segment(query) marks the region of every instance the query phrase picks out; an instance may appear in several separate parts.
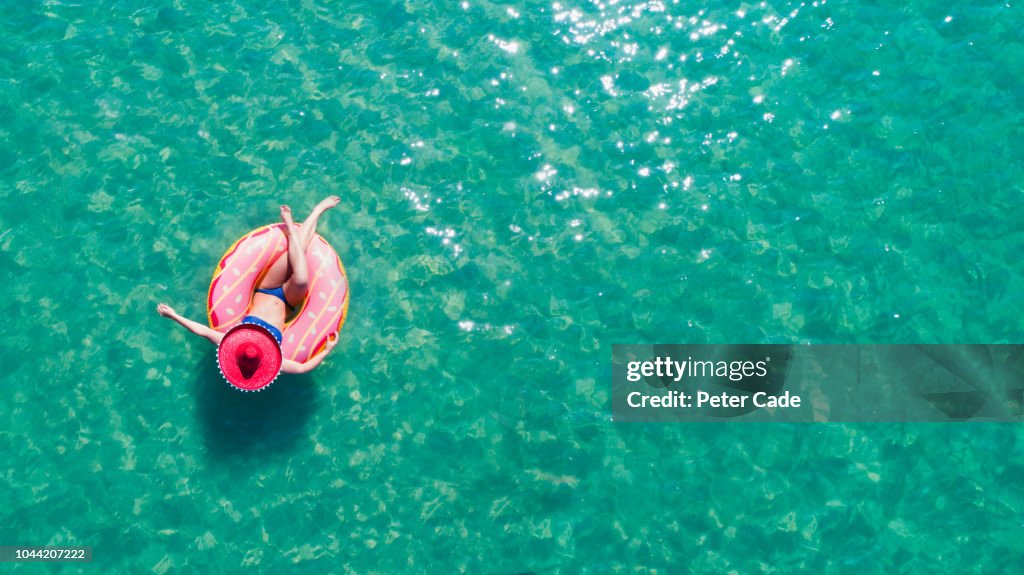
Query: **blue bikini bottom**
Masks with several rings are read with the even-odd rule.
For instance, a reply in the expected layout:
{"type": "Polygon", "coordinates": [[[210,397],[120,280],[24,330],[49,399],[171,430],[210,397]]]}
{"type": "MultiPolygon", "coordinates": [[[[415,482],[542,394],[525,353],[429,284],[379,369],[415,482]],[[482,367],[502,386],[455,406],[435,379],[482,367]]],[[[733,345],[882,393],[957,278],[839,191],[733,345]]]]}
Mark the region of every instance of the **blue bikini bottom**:
{"type": "Polygon", "coordinates": [[[262,293],[276,297],[280,299],[287,307],[290,311],[294,311],[296,309],[288,303],[284,293],[284,289],[282,285],[276,288],[266,289],[260,288],[255,290],[257,291],[255,292],[262,293]]]}

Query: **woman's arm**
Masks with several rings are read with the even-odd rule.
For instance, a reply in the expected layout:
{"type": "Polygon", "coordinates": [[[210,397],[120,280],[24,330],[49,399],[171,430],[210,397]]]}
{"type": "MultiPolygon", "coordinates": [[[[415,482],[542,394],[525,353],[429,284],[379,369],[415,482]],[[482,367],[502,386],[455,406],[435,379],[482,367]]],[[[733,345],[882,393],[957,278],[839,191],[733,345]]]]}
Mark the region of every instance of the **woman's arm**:
{"type": "Polygon", "coordinates": [[[282,364],[282,372],[292,374],[296,374],[307,373],[319,365],[323,360],[331,349],[336,345],[339,338],[337,332],[328,336],[325,350],[321,353],[303,363],[285,359],[282,364]]]}
{"type": "Polygon", "coordinates": [[[175,321],[194,334],[207,339],[215,345],[219,345],[225,335],[204,325],[179,315],[174,309],[163,303],[157,305],[157,311],[161,316],[166,317],[175,321]]]}

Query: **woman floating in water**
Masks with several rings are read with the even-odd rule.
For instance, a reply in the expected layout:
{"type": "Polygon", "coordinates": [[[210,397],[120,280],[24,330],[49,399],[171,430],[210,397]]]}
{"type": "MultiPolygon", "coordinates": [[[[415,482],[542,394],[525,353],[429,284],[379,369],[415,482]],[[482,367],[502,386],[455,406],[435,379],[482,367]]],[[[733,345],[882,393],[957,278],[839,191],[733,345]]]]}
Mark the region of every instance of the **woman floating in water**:
{"type": "MultiPolygon", "coordinates": [[[[269,267],[252,296],[250,309],[238,326],[224,333],[179,315],[174,309],[162,302],[156,308],[160,315],[174,320],[191,332],[207,339],[218,346],[218,359],[221,369],[228,381],[240,389],[255,390],[269,384],[281,370],[286,373],[305,373],[316,367],[327,354],[319,353],[303,362],[281,358],[282,333],[289,313],[301,308],[307,296],[310,280],[306,252],[314,236],[319,217],[327,210],[338,205],[340,197],[330,196],[317,205],[299,228],[294,224],[290,208],[286,205],[281,207],[281,218],[284,224],[287,241],[287,257],[280,257],[269,267]]],[[[333,332],[327,339],[325,352],[333,348],[339,339],[333,332]]]]}

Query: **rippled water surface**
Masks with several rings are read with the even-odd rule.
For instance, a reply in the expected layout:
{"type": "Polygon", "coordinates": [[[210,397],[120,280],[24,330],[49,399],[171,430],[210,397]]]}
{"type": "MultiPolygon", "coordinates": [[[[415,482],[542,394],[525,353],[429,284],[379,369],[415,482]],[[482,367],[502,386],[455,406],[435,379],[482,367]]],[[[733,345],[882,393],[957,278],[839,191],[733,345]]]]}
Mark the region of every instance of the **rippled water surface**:
{"type": "Polygon", "coordinates": [[[1022,15],[1016,3],[914,2],[425,2],[226,1],[214,2],[6,2],[0,13],[0,273],[4,277],[0,425],[0,545],[91,545],[94,563],[65,573],[223,573],[254,567],[269,573],[1010,573],[1024,570],[1024,436],[1017,425],[614,425],[607,406],[612,343],[673,342],[1021,342],[1024,105],[1022,15]],[[274,221],[280,202],[303,214],[329,193],[343,197],[319,228],[343,257],[353,288],[348,322],[333,356],[308,377],[283,379],[258,396],[235,394],[219,379],[211,347],[155,315],[158,300],[200,320],[211,273],[223,251],[248,229],[274,221]]]}

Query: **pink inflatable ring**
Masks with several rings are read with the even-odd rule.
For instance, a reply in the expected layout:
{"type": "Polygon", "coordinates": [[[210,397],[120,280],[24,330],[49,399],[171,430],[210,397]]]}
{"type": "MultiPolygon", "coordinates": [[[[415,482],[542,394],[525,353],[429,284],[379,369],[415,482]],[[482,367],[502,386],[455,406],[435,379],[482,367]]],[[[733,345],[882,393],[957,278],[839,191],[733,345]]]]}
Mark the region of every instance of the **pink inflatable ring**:
{"type": "MultiPolygon", "coordinates": [[[[328,336],[333,333],[340,333],[346,318],[349,299],[349,286],[343,265],[335,251],[318,233],[310,243],[306,254],[309,270],[308,294],[297,314],[285,324],[282,334],[282,357],[302,363],[324,351],[328,336]]],[[[221,259],[215,271],[209,289],[207,310],[209,326],[223,333],[239,324],[249,311],[255,289],[271,266],[279,257],[286,256],[287,242],[283,224],[272,224],[251,231],[232,245],[221,259]]]]}

